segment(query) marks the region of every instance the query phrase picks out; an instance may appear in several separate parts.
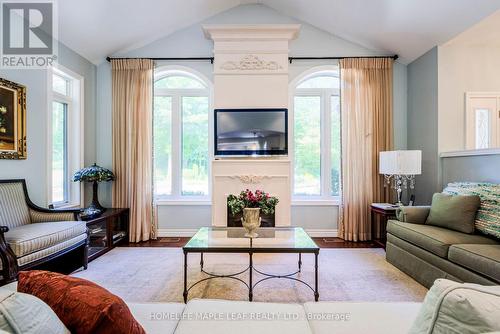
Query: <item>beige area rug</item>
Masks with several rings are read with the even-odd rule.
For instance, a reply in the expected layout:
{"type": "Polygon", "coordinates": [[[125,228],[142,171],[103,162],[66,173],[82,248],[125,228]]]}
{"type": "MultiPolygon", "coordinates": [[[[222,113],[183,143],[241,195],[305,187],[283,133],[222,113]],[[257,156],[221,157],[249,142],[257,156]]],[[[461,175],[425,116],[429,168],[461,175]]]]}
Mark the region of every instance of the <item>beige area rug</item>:
{"type": "MultiPolygon", "coordinates": [[[[319,259],[319,285],[320,301],[422,301],[427,289],[385,261],[385,252],[381,249],[321,249],[319,259]]],[[[79,277],[91,280],[121,297],[126,301],[137,302],[181,302],[183,287],[183,254],[181,248],[134,248],[116,248],[90,263],[88,269],[74,274],[79,277]]],[[[284,279],[271,279],[259,284],[254,291],[254,301],[279,302],[305,302],[314,300],[312,291],[300,283],[284,279]]],[[[206,281],[191,289],[188,298],[214,298],[236,300],[248,300],[248,291],[245,285],[235,280],[218,278],[206,281]]],[[[297,270],[297,254],[255,254],[254,259],[255,267],[260,271],[276,274],[286,274],[297,270]]],[[[237,273],[248,266],[248,254],[205,254],[205,270],[221,274],[237,273]]],[[[313,286],[314,280],[314,255],[304,254],[302,269],[299,278],[308,282],[313,286]]],[[[188,276],[191,284],[205,276],[200,271],[198,254],[190,254],[188,260],[189,267],[188,276]]],[[[262,278],[260,274],[254,274],[254,280],[262,278]]],[[[248,272],[241,276],[248,282],[248,272]]]]}

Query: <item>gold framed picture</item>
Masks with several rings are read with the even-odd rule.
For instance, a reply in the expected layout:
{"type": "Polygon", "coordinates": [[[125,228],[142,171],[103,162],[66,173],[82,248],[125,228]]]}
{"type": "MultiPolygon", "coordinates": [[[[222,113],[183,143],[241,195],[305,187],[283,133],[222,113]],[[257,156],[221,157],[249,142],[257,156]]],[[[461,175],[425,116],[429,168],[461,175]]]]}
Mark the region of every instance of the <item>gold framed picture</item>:
{"type": "Polygon", "coordinates": [[[26,144],[26,90],[25,86],[0,78],[0,159],[26,159],[27,155],[26,144]]]}

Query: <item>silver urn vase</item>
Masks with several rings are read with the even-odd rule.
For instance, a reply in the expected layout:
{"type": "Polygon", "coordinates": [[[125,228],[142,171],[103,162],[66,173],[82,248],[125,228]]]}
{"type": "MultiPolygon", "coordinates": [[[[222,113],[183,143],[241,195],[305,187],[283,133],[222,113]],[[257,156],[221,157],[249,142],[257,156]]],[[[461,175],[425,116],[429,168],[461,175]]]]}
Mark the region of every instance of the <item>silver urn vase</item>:
{"type": "Polygon", "coordinates": [[[245,237],[254,238],[255,238],[259,235],[255,231],[261,226],[260,208],[244,208],[243,211],[243,217],[241,218],[242,224],[242,225],[248,233],[245,233],[245,237]]]}

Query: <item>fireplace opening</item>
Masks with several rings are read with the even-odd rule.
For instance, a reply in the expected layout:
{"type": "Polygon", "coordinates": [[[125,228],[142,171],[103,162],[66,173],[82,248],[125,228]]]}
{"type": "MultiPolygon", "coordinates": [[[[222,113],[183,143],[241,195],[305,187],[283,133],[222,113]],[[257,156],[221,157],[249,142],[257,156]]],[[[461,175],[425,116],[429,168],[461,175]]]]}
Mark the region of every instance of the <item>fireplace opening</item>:
{"type": "MultiPolygon", "coordinates": [[[[228,205],[227,206],[227,226],[230,227],[242,227],[241,217],[242,218],[243,217],[243,213],[241,212],[235,215],[233,215],[228,205]]],[[[271,215],[266,215],[261,212],[261,227],[275,227],[275,213],[271,215]]]]}

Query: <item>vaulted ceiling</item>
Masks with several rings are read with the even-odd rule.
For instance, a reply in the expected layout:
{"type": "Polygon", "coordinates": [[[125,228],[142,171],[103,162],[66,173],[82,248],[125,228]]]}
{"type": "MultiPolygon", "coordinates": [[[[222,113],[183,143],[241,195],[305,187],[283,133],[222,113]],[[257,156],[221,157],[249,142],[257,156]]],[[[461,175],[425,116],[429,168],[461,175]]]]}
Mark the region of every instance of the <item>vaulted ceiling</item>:
{"type": "Polygon", "coordinates": [[[62,42],[94,63],[99,63],[107,56],[123,50],[131,50],[135,47],[160,38],[238,5],[253,3],[261,3],[270,7],[285,15],[290,16],[333,34],[376,51],[398,54],[404,62],[410,62],[434,46],[444,43],[496,11],[500,9],[500,0],[263,0],[257,1],[245,0],[64,0],[59,2],[59,37],[62,42]]]}

